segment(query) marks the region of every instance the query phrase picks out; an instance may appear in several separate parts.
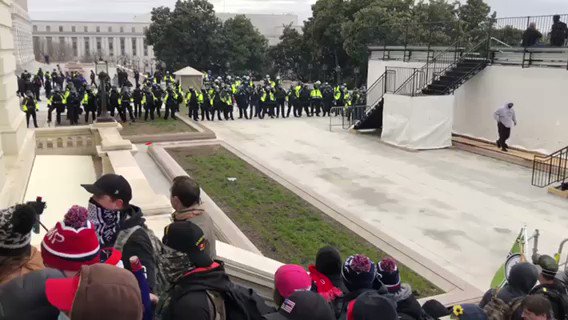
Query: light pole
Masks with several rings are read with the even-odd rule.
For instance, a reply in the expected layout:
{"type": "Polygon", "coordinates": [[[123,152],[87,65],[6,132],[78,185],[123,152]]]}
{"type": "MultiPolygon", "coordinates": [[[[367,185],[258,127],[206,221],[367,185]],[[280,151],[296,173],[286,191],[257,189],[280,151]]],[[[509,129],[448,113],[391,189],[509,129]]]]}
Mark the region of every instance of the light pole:
{"type": "Polygon", "coordinates": [[[110,81],[108,73],[108,61],[99,61],[95,63],[95,69],[99,79],[99,88],[101,96],[101,116],[99,116],[95,122],[100,123],[116,122],[114,118],[110,116],[107,107],[107,85],[108,81],[110,81]]]}

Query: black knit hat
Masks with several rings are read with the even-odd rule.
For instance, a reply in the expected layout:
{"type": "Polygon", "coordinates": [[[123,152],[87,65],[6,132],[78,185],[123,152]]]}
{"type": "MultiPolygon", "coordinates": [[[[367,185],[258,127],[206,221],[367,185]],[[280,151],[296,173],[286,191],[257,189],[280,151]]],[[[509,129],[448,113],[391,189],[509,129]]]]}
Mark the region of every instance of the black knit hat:
{"type": "Polygon", "coordinates": [[[342,260],[339,251],[335,248],[330,246],[326,246],[319,250],[316,256],[315,265],[317,270],[328,277],[341,274],[342,264],[342,260]]]}
{"type": "Polygon", "coordinates": [[[371,289],[376,275],[376,271],[374,263],[367,257],[363,255],[355,255],[347,258],[342,269],[342,276],[344,283],[348,290],[352,292],[361,289],[371,289]]]}
{"type": "Polygon", "coordinates": [[[426,301],[422,307],[425,312],[431,317],[435,319],[437,319],[445,317],[450,315],[451,311],[447,308],[440,302],[436,300],[433,299],[431,300],[426,301]]]}
{"type": "Polygon", "coordinates": [[[31,231],[36,220],[36,212],[32,206],[22,204],[3,209],[0,210],[0,256],[20,256],[30,251],[31,231]]]}
{"type": "Polygon", "coordinates": [[[330,306],[323,297],[316,293],[311,291],[297,291],[284,301],[278,312],[265,315],[264,318],[267,320],[334,320],[335,318],[334,314],[330,306]]]}
{"type": "Polygon", "coordinates": [[[359,296],[348,308],[348,320],[373,320],[379,318],[382,320],[398,320],[397,309],[396,303],[391,299],[381,295],[375,291],[367,291],[359,296]]]}

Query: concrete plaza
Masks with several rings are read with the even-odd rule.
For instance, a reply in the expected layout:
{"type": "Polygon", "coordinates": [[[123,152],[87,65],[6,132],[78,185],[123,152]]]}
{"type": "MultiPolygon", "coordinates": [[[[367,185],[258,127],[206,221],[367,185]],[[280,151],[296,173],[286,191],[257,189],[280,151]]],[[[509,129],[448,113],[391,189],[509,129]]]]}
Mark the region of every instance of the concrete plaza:
{"type": "Polygon", "coordinates": [[[383,232],[481,290],[487,289],[495,271],[504,260],[520,228],[526,224],[531,231],[537,227],[541,232],[539,248],[541,253],[554,253],[559,243],[566,235],[568,201],[548,195],[545,190],[532,187],[530,183],[531,171],[523,167],[452,149],[417,152],[408,152],[382,144],[376,136],[349,133],[340,129],[330,132],[327,118],[244,120],[224,122],[201,122],[216,133],[219,138],[289,182],[320,199],[324,203],[355,216],[364,221],[368,230],[383,232]]]}

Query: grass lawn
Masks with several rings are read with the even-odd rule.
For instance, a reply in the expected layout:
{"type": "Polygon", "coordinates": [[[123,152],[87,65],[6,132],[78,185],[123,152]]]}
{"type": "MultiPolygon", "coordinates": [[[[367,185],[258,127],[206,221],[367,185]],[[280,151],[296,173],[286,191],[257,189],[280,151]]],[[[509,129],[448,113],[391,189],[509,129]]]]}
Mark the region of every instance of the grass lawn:
{"type": "Polygon", "coordinates": [[[182,121],[178,119],[174,120],[171,119],[165,120],[161,118],[157,118],[151,122],[150,120],[146,121],[140,119],[136,122],[132,123],[128,123],[122,124],[124,129],[120,132],[124,136],[147,135],[153,134],[168,133],[172,133],[195,132],[193,128],[187,125],[182,121]]]}
{"type": "MultiPolygon", "coordinates": [[[[365,240],[328,216],[292,192],[259,171],[221,146],[207,146],[203,147],[168,149],[173,158],[193,177],[197,180],[208,194],[260,250],[266,256],[282,262],[299,264],[305,266],[314,263],[317,251],[323,246],[330,245],[338,248],[344,259],[350,255],[358,253],[364,254],[376,261],[385,254],[365,240]],[[234,182],[227,181],[231,177],[237,178],[234,182]]],[[[440,289],[408,268],[401,265],[400,270],[404,282],[408,282],[419,295],[423,297],[443,293],[440,289]]]]}

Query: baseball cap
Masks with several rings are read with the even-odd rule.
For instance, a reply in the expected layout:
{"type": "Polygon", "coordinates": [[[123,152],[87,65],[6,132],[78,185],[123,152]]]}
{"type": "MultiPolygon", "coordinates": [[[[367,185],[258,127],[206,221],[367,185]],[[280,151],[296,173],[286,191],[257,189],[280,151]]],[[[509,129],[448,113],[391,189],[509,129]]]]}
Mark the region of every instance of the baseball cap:
{"type": "Polygon", "coordinates": [[[274,278],[275,286],[278,291],[283,298],[287,298],[295,292],[303,290],[311,290],[311,279],[307,272],[304,269],[304,268],[298,265],[289,264],[281,266],[276,272],[274,278]]]}
{"type": "Polygon", "coordinates": [[[269,314],[264,316],[266,320],[284,320],[288,319],[293,320],[335,320],[335,316],[330,306],[323,297],[316,293],[311,291],[296,291],[289,298],[285,299],[278,312],[269,314]]]}
{"type": "Polygon", "coordinates": [[[89,265],[82,266],[80,273],[73,278],[55,279],[47,279],[45,292],[48,302],[61,311],[73,313],[73,318],[88,320],[93,319],[115,319],[128,320],[141,319],[143,311],[140,290],[137,281],[131,271],[104,264],[89,265]]]}
{"type": "Polygon", "coordinates": [[[105,174],[98,179],[94,184],[82,184],[81,186],[87,191],[92,194],[97,195],[106,195],[111,196],[115,198],[123,200],[125,203],[129,203],[132,198],[132,190],[130,185],[126,179],[123,176],[114,174],[105,174]]]}
{"type": "Polygon", "coordinates": [[[209,244],[201,228],[195,224],[189,221],[176,221],[165,227],[164,231],[164,235],[162,240],[163,244],[177,251],[182,252],[187,254],[191,262],[197,267],[208,267],[214,262],[207,253],[206,250],[209,244]]]}

